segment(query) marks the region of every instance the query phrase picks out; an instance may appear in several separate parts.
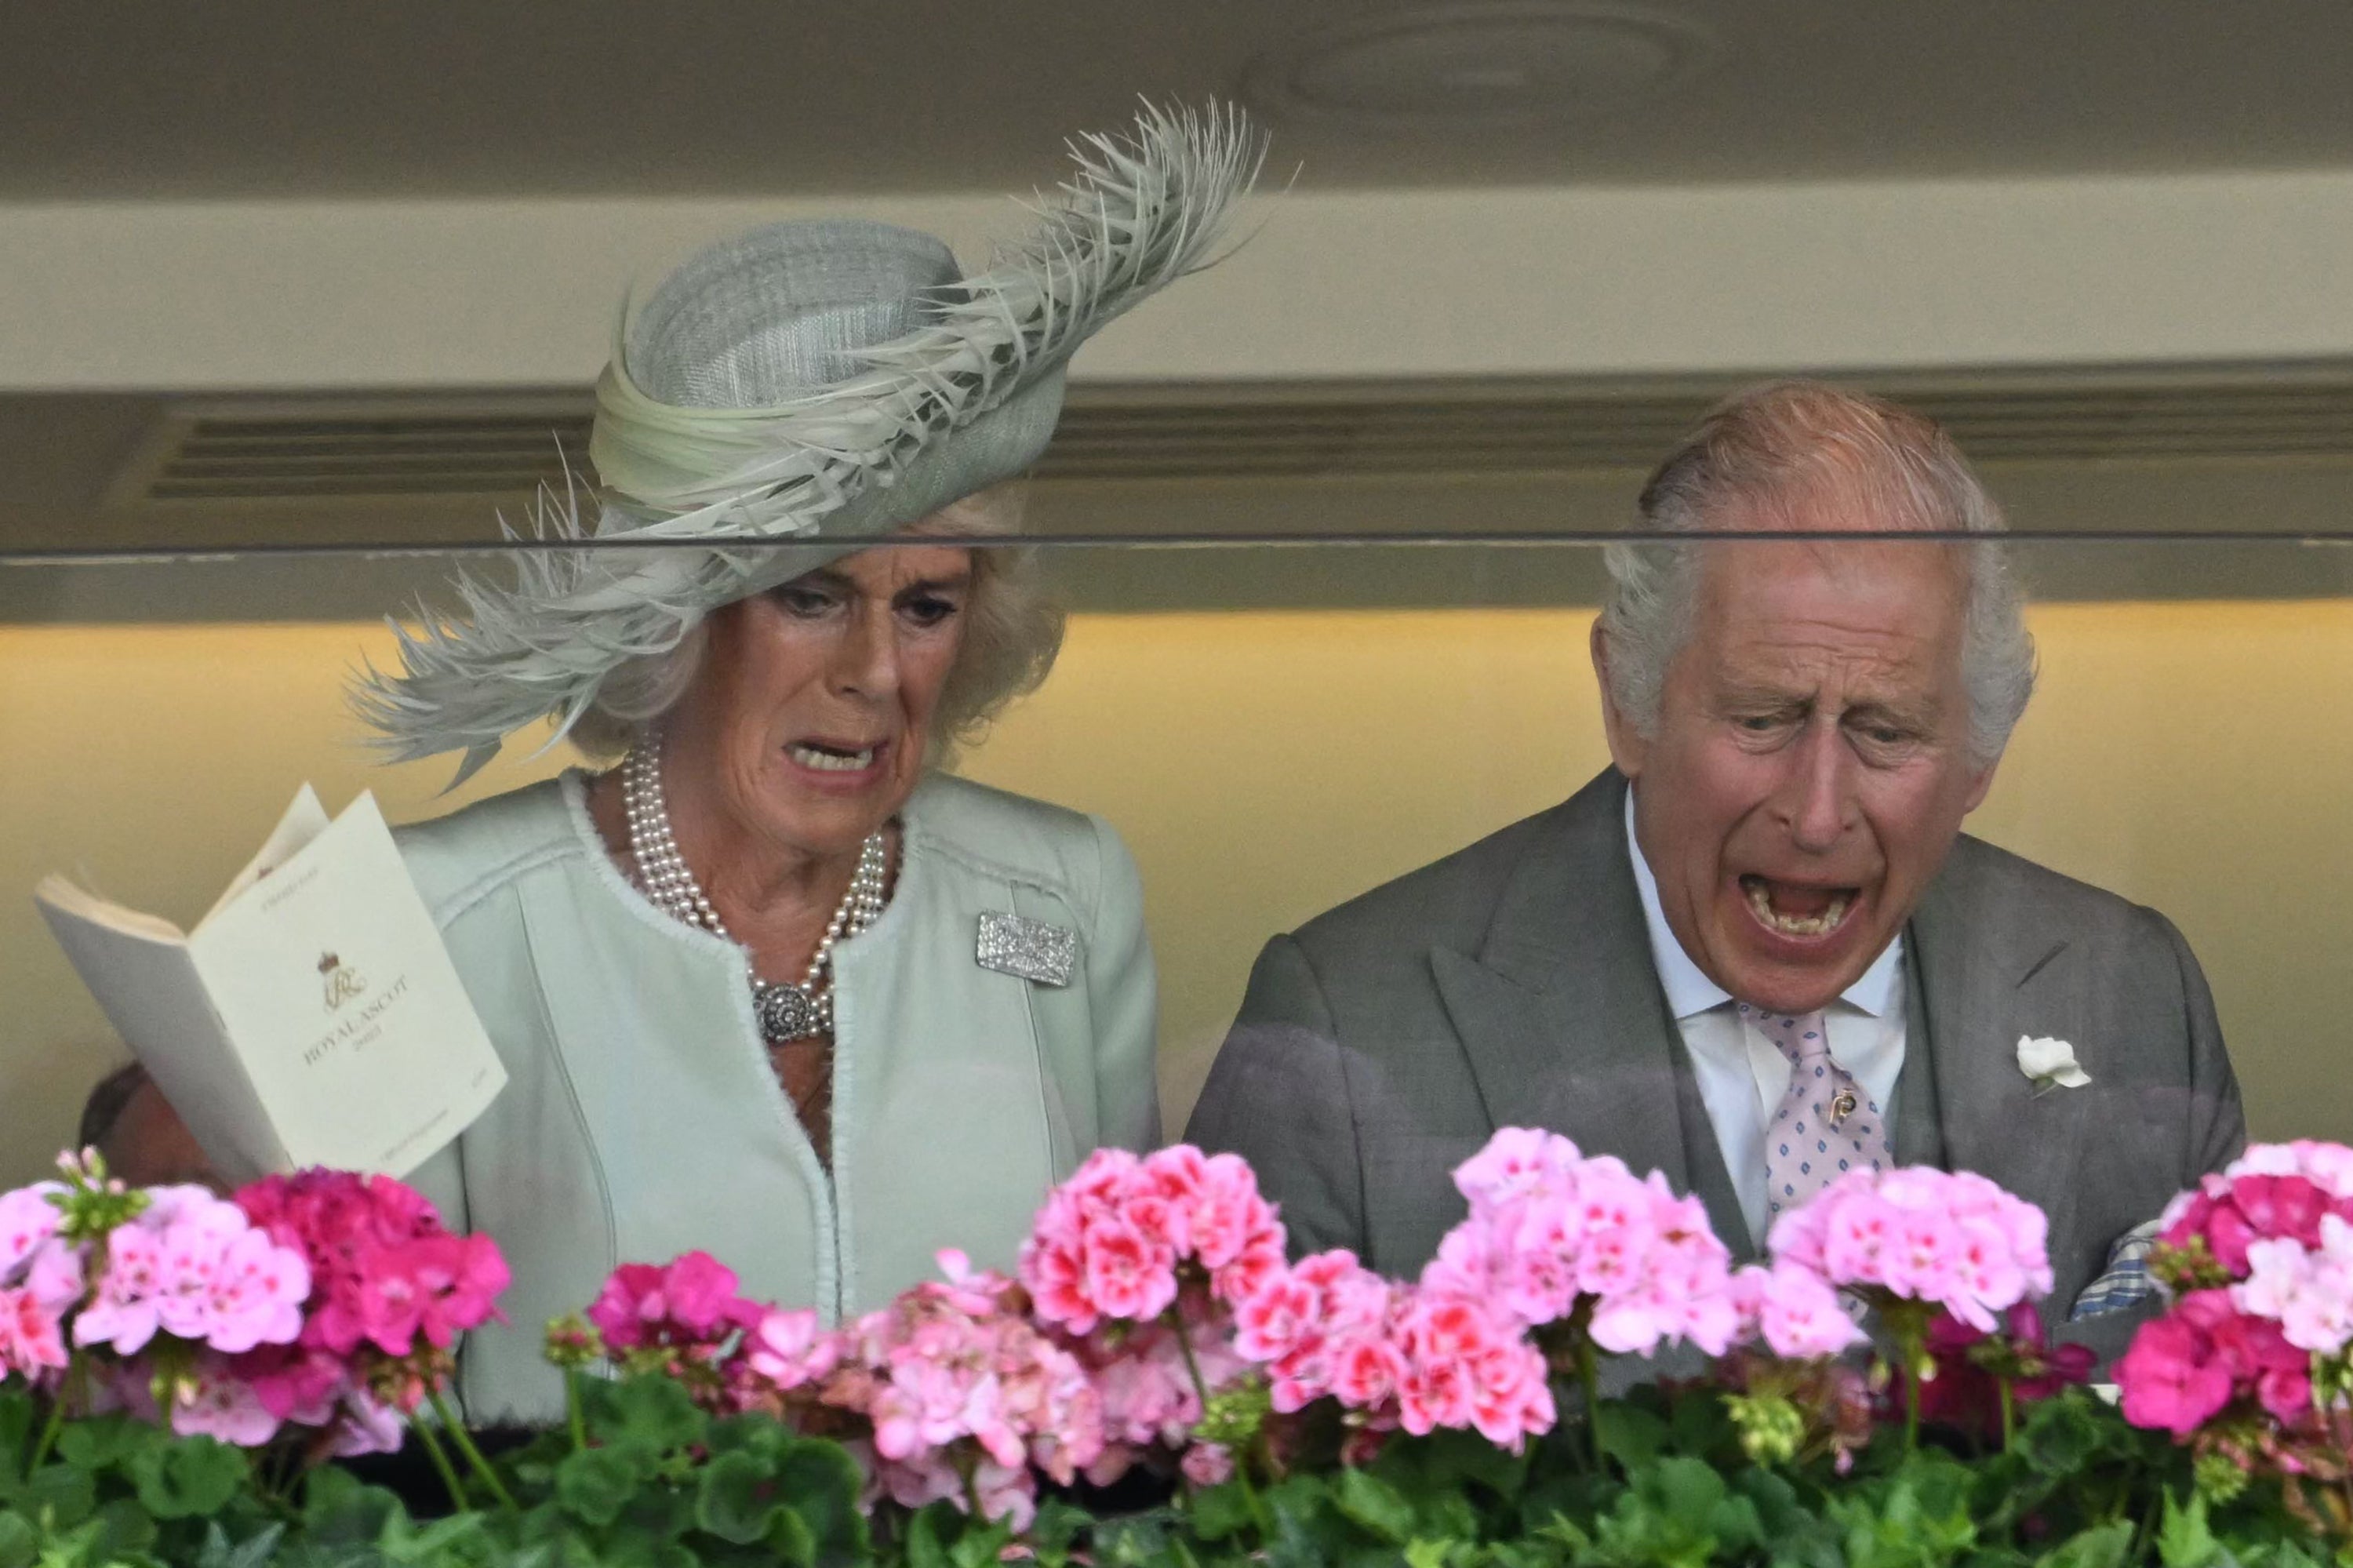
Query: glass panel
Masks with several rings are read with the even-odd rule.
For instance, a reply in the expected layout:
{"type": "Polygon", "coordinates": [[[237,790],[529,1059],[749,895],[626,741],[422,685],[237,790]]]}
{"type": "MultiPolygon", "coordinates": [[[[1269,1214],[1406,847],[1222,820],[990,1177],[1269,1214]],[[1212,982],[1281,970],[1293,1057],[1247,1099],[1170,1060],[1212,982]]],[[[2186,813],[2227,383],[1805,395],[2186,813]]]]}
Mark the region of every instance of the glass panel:
{"type": "MultiPolygon", "coordinates": [[[[1124,834],[1141,869],[1161,979],[1161,1072],[1167,1128],[1179,1130],[1261,943],[1336,903],[1560,800],[1609,763],[1586,639],[1604,579],[1596,539],[1483,541],[1432,536],[1354,543],[1250,539],[1042,545],[1046,573],[1072,612],[1054,675],[959,764],[979,781],[1101,814],[1124,834]]],[[[2021,539],[2015,546],[2041,656],[2041,687],[1969,831],[2031,859],[2163,911],[2180,927],[2211,981],[2257,1136],[2353,1137],[2353,1087],[2335,1048],[2353,993],[2353,538],[2157,536],[2021,539]]],[[[200,915],[306,779],[333,809],[370,787],[396,822],[432,816],[575,762],[522,744],[448,795],[447,760],[377,768],[342,694],[353,669],[393,658],[379,614],[447,581],[453,555],[276,551],[200,556],[20,557],[0,563],[0,726],[11,763],[0,785],[0,885],[19,890],[0,910],[0,1182],[27,1180],[70,1134],[81,1095],[120,1049],[23,894],[42,873],[64,869],[120,901],[185,922],[200,915]]]]}

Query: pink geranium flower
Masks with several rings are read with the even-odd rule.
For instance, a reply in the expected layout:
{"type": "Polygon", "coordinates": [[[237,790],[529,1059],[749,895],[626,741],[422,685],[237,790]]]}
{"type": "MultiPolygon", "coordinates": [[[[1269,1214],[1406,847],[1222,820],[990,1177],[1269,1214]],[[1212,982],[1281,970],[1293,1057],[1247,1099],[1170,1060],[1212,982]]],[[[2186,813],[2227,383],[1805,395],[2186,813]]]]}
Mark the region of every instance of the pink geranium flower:
{"type": "Polygon", "coordinates": [[[864,1421],[869,1437],[853,1445],[880,1490],[910,1507],[944,1498],[969,1503],[962,1478],[968,1471],[985,1512],[1018,1522],[1035,1512],[1033,1469],[1066,1484],[1100,1460],[1105,1446],[1105,1394],[1077,1357],[1029,1322],[1027,1298],[1012,1280],[971,1267],[959,1253],[941,1254],[944,1280],[921,1284],[832,1336],[817,1336],[813,1317],[771,1311],[761,1317],[729,1373],[748,1404],[846,1413],[864,1421]]]}
{"type": "Polygon", "coordinates": [[[2338,1145],[2301,1140],[2250,1146],[2240,1159],[2175,1200],[2163,1215],[2152,1268],[2179,1296],[2166,1317],[2142,1326],[2116,1370],[2127,1418],[2189,1438],[2209,1421],[2261,1413],[2289,1427],[2306,1427],[2313,1415],[2312,1358],[2341,1356],[2353,1347],[2353,1150],[2338,1145]]]}
{"type": "Polygon", "coordinates": [[[8,1277],[56,1234],[62,1213],[51,1198],[68,1191],[61,1182],[45,1181],[0,1193],[0,1279],[8,1277]]]}
{"type": "Polygon", "coordinates": [[[2039,1209],[1973,1172],[1907,1167],[1887,1171],[1852,1171],[1775,1223],[1768,1243],[1776,1262],[1818,1272],[1830,1284],[1893,1300],[1911,1300],[1939,1308],[1980,1332],[1991,1332],[2000,1313],[2051,1290],[2053,1276],[2047,1251],[2047,1221],[2039,1209]]]}
{"type": "Polygon", "coordinates": [[[58,1311],[44,1304],[34,1290],[23,1288],[0,1289],[0,1378],[11,1371],[38,1379],[45,1373],[63,1370],[70,1360],[58,1311]]]}
{"type": "Polygon", "coordinates": [[[1181,1144],[1141,1157],[1121,1150],[1099,1150],[1050,1195],[1020,1252],[1018,1273],[1040,1318],[1076,1335],[1090,1334],[1102,1320],[1141,1322],[1167,1312],[1189,1281],[1229,1307],[1244,1299],[1282,1268],[1283,1233],[1245,1162],[1231,1155],[1208,1156],[1181,1144]]]}
{"type": "Polygon", "coordinates": [[[1420,1279],[1421,1291],[1492,1301],[1525,1329],[1569,1319],[1589,1301],[1589,1332],[1596,1346],[1614,1353],[1651,1354],[1662,1344],[1683,1339],[1717,1354],[1730,1344],[1742,1320],[1733,1296],[1728,1251],[1712,1231],[1699,1199],[1675,1193],[1661,1173],[1639,1179],[1613,1157],[1583,1158],[1568,1139],[1532,1129],[1504,1128],[1455,1173],[1470,1215],[1446,1236],[1420,1279]]]}
{"type": "Polygon", "coordinates": [[[2142,1325],[2116,1368],[2123,1414],[2134,1425],[2170,1431],[2178,1437],[2189,1436],[2229,1403],[2234,1389],[2234,1369],[2229,1357],[2221,1351],[2211,1336],[2180,1317],[2168,1317],[2142,1325]]]}
{"type": "Polygon", "coordinates": [[[1866,1338],[1836,1290],[1816,1270],[1784,1260],[1768,1266],[1748,1266],[1735,1275],[1734,1294],[1743,1322],[1742,1337],[1760,1337],[1775,1355],[1793,1359],[1810,1359],[1835,1355],[1863,1342],[1866,1338]]]}

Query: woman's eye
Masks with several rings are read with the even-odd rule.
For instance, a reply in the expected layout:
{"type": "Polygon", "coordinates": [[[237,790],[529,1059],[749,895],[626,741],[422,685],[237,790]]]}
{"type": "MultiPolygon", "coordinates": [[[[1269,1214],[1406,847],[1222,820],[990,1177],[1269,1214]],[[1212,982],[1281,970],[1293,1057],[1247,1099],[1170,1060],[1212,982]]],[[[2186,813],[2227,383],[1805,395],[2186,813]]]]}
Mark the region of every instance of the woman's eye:
{"type": "Polygon", "coordinates": [[[1736,726],[1749,734],[1767,734],[1779,727],[1780,720],[1773,715],[1745,715],[1736,720],[1736,726]]]}
{"type": "Polygon", "coordinates": [[[956,601],[944,598],[927,596],[905,602],[902,612],[917,625],[926,627],[936,626],[955,615],[961,608],[956,601]]]}
{"type": "Polygon", "coordinates": [[[775,601],[787,613],[797,617],[812,618],[824,614],[834,606],[833,597],[819,589],[797,587],[788,584],[773,590],[775,601]]]}

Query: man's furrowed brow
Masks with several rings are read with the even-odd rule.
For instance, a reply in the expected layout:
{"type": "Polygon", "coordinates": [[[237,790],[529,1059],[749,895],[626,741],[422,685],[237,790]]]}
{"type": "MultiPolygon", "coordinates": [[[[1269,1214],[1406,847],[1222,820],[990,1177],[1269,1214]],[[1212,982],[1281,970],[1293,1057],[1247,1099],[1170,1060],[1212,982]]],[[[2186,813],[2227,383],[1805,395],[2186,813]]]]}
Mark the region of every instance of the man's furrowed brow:
{"type": "Polygon", "coordinates": [[[1809,705],[1815,698],[1812,691],[1747,678],[1724,680],[1718,683],[1715,691],[1716,703],[1722,707],[1745,711],[1778,711],[1797,709],[1809,705]]]}
{"type": "Polygon", "coordinates": [[[1903,697],[1864,696],[1848,704],[1845,717],[1861,722],[1883,721],[1904,728],[1925,731],[1934,728],[1942,713],[1942,705],[1932,694],[1903,697]]]}

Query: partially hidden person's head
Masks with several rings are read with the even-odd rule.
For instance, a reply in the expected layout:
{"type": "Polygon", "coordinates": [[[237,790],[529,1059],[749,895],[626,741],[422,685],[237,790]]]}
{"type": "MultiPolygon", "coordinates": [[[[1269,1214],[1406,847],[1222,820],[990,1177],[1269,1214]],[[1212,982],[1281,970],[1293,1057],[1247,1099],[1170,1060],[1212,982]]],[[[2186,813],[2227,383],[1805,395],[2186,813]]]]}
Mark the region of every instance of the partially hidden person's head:
{"type": "Polygon", "coordinates": [[[205,1152],[142,1065],[134,1061],[113,1071],[93,1086],[83,1106],[77,1146],[99,1150],[111,1175],[134,1187],[191,1183],[218,1188],[222,1186],[205,1152]]]}
{"type": "Polygon", "coordinates": [[[1610,594],[1591,637],[1613,761],[1633,783],[1638,842],[1656,878],[1666,921],[1694,963],[1733,997],[1772,1011],[1801,1013],[1820,1008],[1860,978],[1902,929],[1950,850],[1966,815],[1980,803],[2034,683],[2035,662],[2020,594],[1998,541],[1904,536],[1999,535],[2001,515],[1947,436],[1930,420],[1883,401],[1810,382],[1784,382],[1748,391],[1718,407],[1651,478],[1639,503],[1643,527],[1663,540],[1609,547],[1610,594]],[[1862,534],[1874,538],[1796,539],[1790,534],[1862,534]]]}
{"type": "Polygon", "coordinates": [[[1094,331],[1166,283],[1210,261],[1226,219],[1256,175],[1261,142],[1237,112],[1175,116],[1147,110],[1130,136],[1077,143],[1080,167],[1031,238],[970,276],[936,238],[862,219],[774,224],[705,249],[680,266],[624,319],[599,388],[591,449],[600,505],[592,530],[571,498],[543,497],[537,531],[576,547],[521,555],[512,588],[462,581],[460,609],[400,628],[401,673],[366,673],[353,700],[395,760],[459,750],[461,780],[522,726],[547,717],[596,755],[625,750],[658,723],[664,743],[733,776],[746,804],[853,843],[902,802],[923,768],[1049,672],[1061,634],[1024,551],[976,542],[1019,531],[1022,477],[1045,450],[1060,411],[1066,360],[1094,331]]]}

